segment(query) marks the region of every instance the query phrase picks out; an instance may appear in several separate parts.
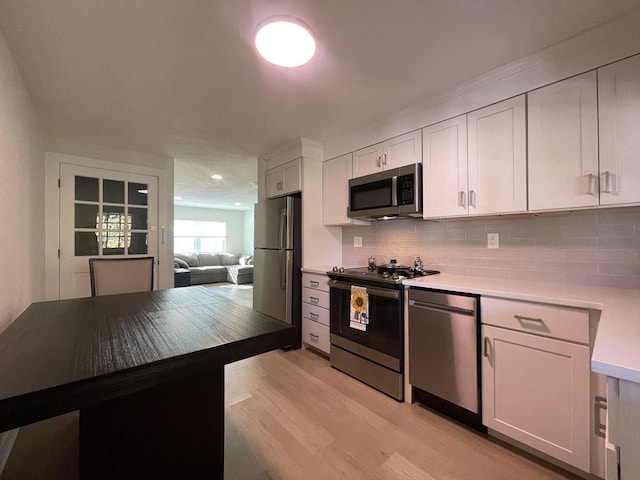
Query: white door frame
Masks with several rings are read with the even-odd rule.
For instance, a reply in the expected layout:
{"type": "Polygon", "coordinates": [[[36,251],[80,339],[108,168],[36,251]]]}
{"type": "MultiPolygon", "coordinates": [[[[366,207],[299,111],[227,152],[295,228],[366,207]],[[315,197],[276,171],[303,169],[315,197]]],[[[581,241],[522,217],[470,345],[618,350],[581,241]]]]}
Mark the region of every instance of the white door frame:
{"type": "Polygon", "coordinates": [[[45,230],[44,234],[45,272],[45,300],[52,300],[59,299],[59,279],[60,271],[58,255],[60,232],[60,211],[59,207],[60,197],[58,181],[61,164],[68,164],[136,174],[158,176],[158,217],[159,235],[158,258],[158,289],[173,288],[173,170],[159,169],[126,163],[115,162],[52,152],[45,152],[45,230]]]}

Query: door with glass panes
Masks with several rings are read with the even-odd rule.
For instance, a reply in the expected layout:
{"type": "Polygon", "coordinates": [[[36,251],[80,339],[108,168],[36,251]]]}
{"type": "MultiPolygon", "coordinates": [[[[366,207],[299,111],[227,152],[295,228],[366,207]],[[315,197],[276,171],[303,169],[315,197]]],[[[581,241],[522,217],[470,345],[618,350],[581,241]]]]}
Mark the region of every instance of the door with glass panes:
{"type": "MultiPolygon", "coordinates": [[[[60,299],[90,296],[89,257],[115,257],[158,256],[158,177],[63,164],[60,168],[60,299]]],[[[158,284],[158,267],[154,268],[154,289],[158,284]]]]}

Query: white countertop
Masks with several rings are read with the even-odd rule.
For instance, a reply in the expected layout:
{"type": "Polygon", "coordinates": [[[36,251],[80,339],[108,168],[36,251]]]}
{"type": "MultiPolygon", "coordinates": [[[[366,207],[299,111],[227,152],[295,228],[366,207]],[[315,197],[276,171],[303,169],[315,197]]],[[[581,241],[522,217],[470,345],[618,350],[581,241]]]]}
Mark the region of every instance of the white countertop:
{"type": "Polygon", "coordinates": [[[592,370],[609,376],[640,383],[640,289],[631,289],[584,286],[571,286],[546,282],[521,281],[445,274],[408,279],[403,282],[407,286],[439,289],[472,293],[487,296],[515,299],[598,310],[602,311],[600,319],[591,361],[592,370]]]}
{"type": "Polygon", "coordinates": [[[323,275],[327,274],[327,272],[332,270],[333,266],[334,265],[330,266],[320,266],[304,267],[300,269],[304,273],[323,274],[323,275]]]}

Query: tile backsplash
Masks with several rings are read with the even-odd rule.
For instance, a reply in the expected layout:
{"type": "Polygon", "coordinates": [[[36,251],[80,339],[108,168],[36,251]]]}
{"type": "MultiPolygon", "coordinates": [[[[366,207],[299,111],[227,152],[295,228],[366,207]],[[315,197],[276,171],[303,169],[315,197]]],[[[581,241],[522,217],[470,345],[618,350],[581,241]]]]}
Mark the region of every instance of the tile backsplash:
{"type": "Polygon", "coordinates": [[[485,218],[451,219],[439,221],[408,219],[375,222],[367,226],[343,227],[342,240],[343,266],[365,266],[368,256],[374,256],[378,264],[386,263],[393,257],[400,263],[412,265],[417,255],[421,256],[426,268],[436,269],[446,273],[514,279],[525,279],[589,285],[640,288],[640,208],[632,207],[624,209],[485,218]],[[499,233],[499,249],[487,249],[487,233],[499,233]],[[355,236],[362,237],[362,247],[353,247],[355,236]]]}

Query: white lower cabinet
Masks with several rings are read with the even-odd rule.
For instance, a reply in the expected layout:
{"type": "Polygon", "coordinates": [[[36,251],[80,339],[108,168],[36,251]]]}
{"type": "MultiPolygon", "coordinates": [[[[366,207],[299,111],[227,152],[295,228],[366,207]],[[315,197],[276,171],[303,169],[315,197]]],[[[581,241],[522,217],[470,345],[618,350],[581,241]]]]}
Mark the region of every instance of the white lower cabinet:
{"type": "Polygon", "coordinates": [[[311,347],[320,351],[328,355],[330,351],[329,326],[329,295],[328,276],[309,273],[303,273],[302,288],[302,341],[305,347],[311,347]]]}
{"type": "Polygon", "coordinates": [[[575,343],[584,337],[580,330],[589,331],[589,311],[544,305],[514,301],[482,297],[482,379],[483,423],[490,429],[584,472],[591,472],[590,389],[590,352],[588,336],[585,344],[575,343]],[[576,339],[553,338],[564,329],[565,323],[579,321],[582,315],[583,325],[578,325],[576,339]]]}

